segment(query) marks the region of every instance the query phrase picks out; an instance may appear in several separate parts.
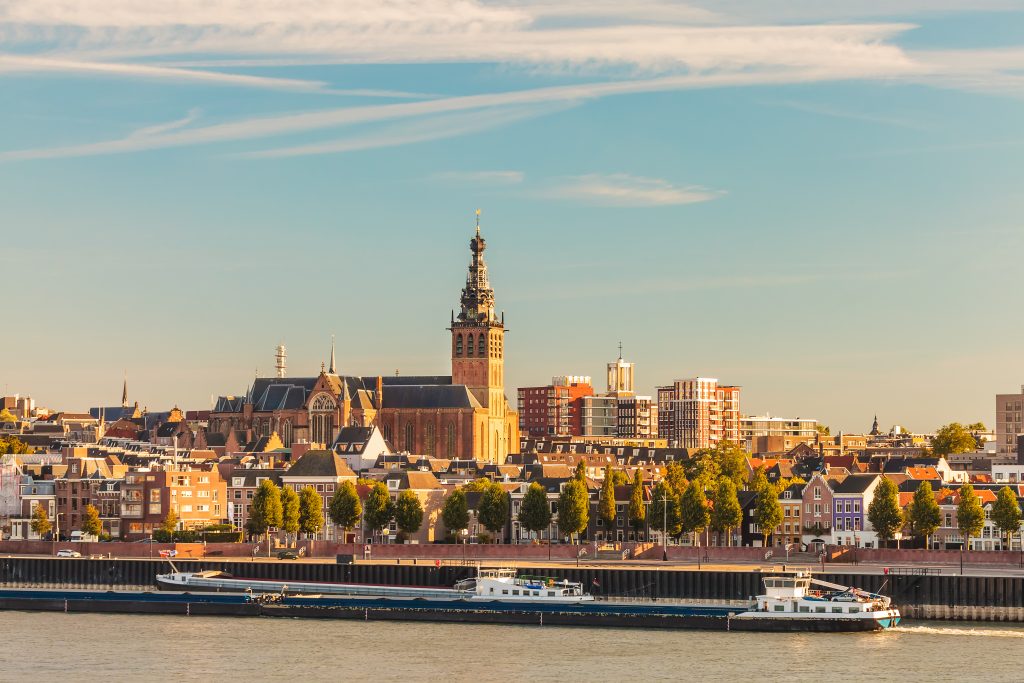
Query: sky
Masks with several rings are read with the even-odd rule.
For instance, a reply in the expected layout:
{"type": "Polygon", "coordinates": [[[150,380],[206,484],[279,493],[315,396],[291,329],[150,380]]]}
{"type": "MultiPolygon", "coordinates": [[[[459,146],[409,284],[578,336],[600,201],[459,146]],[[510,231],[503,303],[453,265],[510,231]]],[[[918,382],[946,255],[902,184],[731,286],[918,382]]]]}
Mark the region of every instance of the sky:
{"type": "Polygon", "coordinates": [[[329,0],[0,0],[0,268],[7,292],[0,388],[67,411],[118,403],[125,374],[131,399],[152,410],[209,407],[212,396],[244,392],[254,376],[272,374],[274,347],[286,343],[290,375],[316,374],[336,334],[339,371],[353,375],[449,373],[447,324],[464,282],[476,209],[480,209],[491,279],[508,327],[506,377],[509,388],[547,384],[553,375],[591,375],[599,391],[620,340],[643,393],[681,377],[704,376],[743,386],[743,412],[816,418],[838,430],[865,431],[873,418],[925,432],[952,420],[994,422],[994,395],[1024,384],[1024,322],[1020,302],[1024,224],[1024,0],[792,0],[605,1],[329,0]]]}

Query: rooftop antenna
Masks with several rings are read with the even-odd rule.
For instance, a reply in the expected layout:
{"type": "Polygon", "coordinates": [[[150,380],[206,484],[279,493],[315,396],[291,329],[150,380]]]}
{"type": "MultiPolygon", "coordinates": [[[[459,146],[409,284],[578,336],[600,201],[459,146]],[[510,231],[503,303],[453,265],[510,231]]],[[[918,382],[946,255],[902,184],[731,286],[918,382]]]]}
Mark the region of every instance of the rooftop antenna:
{"type": "Polygon", "coordinates": [[[276,374],[277,378],[284,378],[286,375],[286,362],[287,354],[285,345],[282,343],[276,347],[275,360],[276,374]]]}
{"type": "Polygon", "coordinates": [[[623,345],[621,341],[621,339],[618,344],[619,352],[619,360],[623,359],[622,358],[622,351],[623,345]]]}

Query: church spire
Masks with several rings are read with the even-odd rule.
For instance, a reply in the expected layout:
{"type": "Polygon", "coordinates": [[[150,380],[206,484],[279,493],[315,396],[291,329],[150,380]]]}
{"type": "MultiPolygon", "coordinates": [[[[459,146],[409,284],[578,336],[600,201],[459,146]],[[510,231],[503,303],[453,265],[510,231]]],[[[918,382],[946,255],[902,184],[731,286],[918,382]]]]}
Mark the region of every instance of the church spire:
{"type": "Polygon", "coordinates": [[[483,253],[486,248],[486,243],[480,233],[479,216],[481,211],[477,210],[476,236],[470,241],[470,248],[472,255],[466,282],[466,286],[462,290],[458,320],[465,323],[494,322],[496,318],[494,308],[494,293],[490,285],[483,253]]]}
{"type": "Polygon", "coordinates": [[[127,382],[126,373],[125,373],[123,382],[122,401],[122,408],[128,408],[128,403],[127,382]]]}
{"type": "Polygon", "coordinates": [[[330,361],[329,374],[336,374],[335,342],[335,335],[332,335],[330,361]]]}

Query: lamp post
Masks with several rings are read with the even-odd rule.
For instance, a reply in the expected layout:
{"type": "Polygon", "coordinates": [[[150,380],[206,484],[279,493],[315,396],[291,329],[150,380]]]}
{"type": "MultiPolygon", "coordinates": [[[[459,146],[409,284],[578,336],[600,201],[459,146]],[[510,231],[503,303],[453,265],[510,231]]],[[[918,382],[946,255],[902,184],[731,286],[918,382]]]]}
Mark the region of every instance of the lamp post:
{"type": "Polygon", "coordinates": [[[902,538],[903,535],[901,531],[898,531],[893,534],[894,541],[895,539],[897,543],[897,549],[899,552],[900,548],[900,542],[902,538]]]}
{"type": "Polygon", "coordinates": [[[668,562],[667,545],[667,493],[663,493],[662,503],[663,503],[663,561],[668,562]]]}

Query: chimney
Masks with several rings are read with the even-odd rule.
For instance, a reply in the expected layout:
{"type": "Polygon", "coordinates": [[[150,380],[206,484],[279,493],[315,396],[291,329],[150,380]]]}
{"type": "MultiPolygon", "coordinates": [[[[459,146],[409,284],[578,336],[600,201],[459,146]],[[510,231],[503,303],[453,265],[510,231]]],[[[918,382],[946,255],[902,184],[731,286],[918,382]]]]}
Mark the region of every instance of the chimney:
{"type": "Polygon", "coordinates": [[[382,376],[378,375],[376,381],[376,389],[377,407],[379,411],[383,406],[383,387],[382,376]]]}

